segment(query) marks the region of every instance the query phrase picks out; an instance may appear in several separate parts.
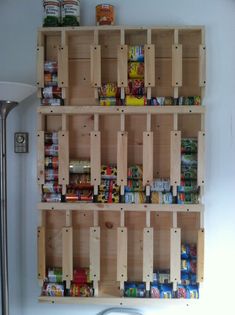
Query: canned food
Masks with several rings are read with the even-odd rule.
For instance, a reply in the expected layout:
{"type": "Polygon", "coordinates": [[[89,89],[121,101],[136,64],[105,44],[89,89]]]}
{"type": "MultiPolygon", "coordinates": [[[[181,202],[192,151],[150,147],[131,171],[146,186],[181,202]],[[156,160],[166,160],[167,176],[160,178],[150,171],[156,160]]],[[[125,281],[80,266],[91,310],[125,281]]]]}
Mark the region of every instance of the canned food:
{"type": "Polygon", "coordinates": [[[102,106],[117,106],[122,105],[122,103],[121,99],[112,97],[101,97],[99,101],[101,107],[102,106]]]}
{"type": "Polygon", "coordinates": [[[117,85],[116,83],[106,83],[102,84],[99,90],[99,95],[100,97],[113,98],[120,98],[120,89],[117,85]]]}
{"type": "Polygon", "coordinates": [[[125,193],[125,203],[132,204],[140,204],[145,203],[145,193],[143,192],[129,192],[125,193]]]}
{"type": "Polygon", "coordinates": [[[109,4],[101,4],[96,6],[96,21],[97,25],[114,25],[115,17],[114,6],[109,4]]]}
{"type": "Polygon", "coordinates": [[[73,185],[77,186],[84,185],[91,185],[90,180],[90,174],[77,174],[71,173],[70,176],[70,184],[73,185]]]}
{"type": "Polygon", "coordinates": [[[140,79],[129,79],[128,82],[128,86],[125,90],[126,95],[130,95],[128,94],[135,95],[139,95],[144,96],[142,95],[146,94],[146,88],[145,90],[144,80],[140,79]]]}
{"type": "Polygon", "coordinates": [[[183,153],[181,156],[181,162],[183,165],[190,166],[196,166],[197,164],[197,154],[189,153],[183,153]]]}
{"type": "Polygon", "coordinates": [[[61,282],[62,282],[62,268],[58,267],[53,267],[55,268],[49,268],[48,271],[48,276],[47,274],[48,282],[56,283],[61,282]]]}
{"type": "Polygon", "coordinates": [[[181,179],[184,180],[196,180],[197,178],[197,165],[181,165],[181,179]]]}
{"type": "Polygon", "coordinates": [[[58,68],[58,63],[55,61],[45,61],[44,66],[44,72],[53,74],[57,74],[58,68]]]}
{"type": "Polygon", "coordinates": [[[79,26],[80,24],[80,0],[62,0],[62,10],[61,16],[62,14],[62,25],[65,26],[79,26]]]}
{"type": "Polygon", "coordinates": [[[47,194],[43,194],[42,201],[45,202],[61,202],[61,194],[51,193],[45,193],[47,194]]]}
{"type": "Polygon", "coordinates": [[[54,283],[49,283],[45,282],[42,291],[42,295],[45,296],[60,297],[64,296],[65,288],[64,289],[64,284],[54,283]]]}
{"type": "Polygon", "coordinates": [[[179,284],[177,289],[176,296],[178,298],[194,299],[198,299],[199,297],[199,288],[198,284],[191,285],[185,285],[179,284]]]}
{"type": "Polygon", "coordinates": [[[54,169],[58,169],[59,165],[59,162],[58,157],[45,157],[45,167],[47,168],[54,169]]]}
{"type": "Polygon", "coordinates": [[[90,161],[88,160],[71,160],[69,164],[69,172],[72,173],[76,173],[81,174],[90,173],[90,167],[91,169],[90,161]]]}
{"type": "Polygon", "coordinates": [[[65,198],[67,202],[92,202],[93,200],[93,191],[89,189],[85,189],[83,190],[77,190],[73,192],[70,192],[66,194],[65,198]]]}
{"type": "Polygon", "coordinates": [[[44,106],[60,106],[64,105],[64,103],[63,99],[59,99],[53,98],[49,99],[48,97],[48,99],[42,98],[41,101],[41,105],[44,106]]]}
{"type": "Polygon", "coordinates": [[[198,142],[196,138],[182,138],[181,141],[181,152],[184,153],[197,153],[198,146],[198,142]]]}
{"type": "Polygon", "coordinates": [[[56,132],[49,132],[51,133],[46,132],[44,135],[44,138],[45,144],[54,144],[58,145],[58,133],[56,132]]]}
{"type": "Polygon", "coordinates": [[[144,46],[140,45],[141,46],[129,46],[128,55],[128,60],[130,61],[134,61],[143,62],[144,60],[144,46]]]}
{"type": "Polygon", "coordinates": [[[129,95],[126,95],[125,105],[128,106],[143,106],[147,105],[147,100],[146,96],[129,95]]]}
{"type": "Polygon", "coordinates": [[[128,65],[128,75],[130,79],[143,79],[144,77],[144,63],[142,62],[129,62],[128,65]]]}
{"type": "Polygon", "coordinates": [[[93,289],[91,285],[85,284],[80,284],[74,283],[71,285],[70,292],[70,296],[73,297],[92,297],[94,293],[93,294],[93,289]]]}
{"type": "Polygon", "coordinates": [[[152,183],[151,184],[151,191],[154,192],[170,192],[171,187],[170,184],[170,179],[158,178],[159,179],[154,179],[152,183]]]}
{"type": "Polygon", "coordinates": [[[90,280],[90,273],[89,268],[78,268],[80,269],[75,269],[73,273],[73,282],[79,284],[89,283],[93,281],[90,280]]]}
{"type": "Polygon", "coordinates": [[[165,192],[167,193],[161,192],[152,192],[151,195],[151,203],[158,204],[172,204],[173,202],[173,197],[171,192],[165,192]]]}
{"type": "Polygon", "coordinates": [[[177,187],[178,192],[183,192],[187,193],[196,192],[198,191],[197,181],[195,180],[181,180],[180,186],[177,187]]]}
{"type": "Polygon", "coordinates": [[[157,277],[157,282],[160,284],[166,284],[171,282],[170,279],[170,271],[168,270],[160,270],[159,272],[158,270],[157,277]]]}
{"type": "Polygon", "coordinates": [[[119,193],[120,189],[120,188],[117,184],[116,180],[103,179],[102,178],[101,183],[99,186],[99,190],[100,192],[103,191],[103,192],[107,191],[113,193],[119,193]]]}
{"type": "Polygon", "coordinates": [[[101,178],[104,179],[116,179],[117,177],[117,167],[114,165],[102,165],[101,168],[101,178]]]}
{"type": "Polygon", "coordinates": [[[118,192],[114,192],[104,191],[105,192],[100,191],[98,195],[98,200],[96,200],[100,203],[119,203],[119,194],[118,192]]]}
{"type": "Polygon", "coordinates": [[[197,270],[197,263],[196,259],[181,259],[181,271],[186,272],[187,272],[195,274],[197,270]]]}
{"type": "Polygon", "coordinates": [[[182,96],[178,98],[178,104],[181,105],[185,105],[185,106],[189,105],[193,106],[191,105],[201,105],[201,97],[199,96],[194,96],[184,97],[182,96]]]}
{"type": "Polygon", "coordinates": [[[56,184],[53,182],[49,182],[44,184],[43,183],[42,189],[43,193],[59,193],[59,195],[62,191],[62,189],[61,185],[56,184]]]}
{"type": "Polygon", "coordinates": [[[127,186],[125,186],[125,192],[140,192],[144,190],[144,189],[143,185],[142,180],[137,179],[137,180],[128,179],[127,184],[127,186]]]}
{"type": "Polygon", "coordinates": [[[124,288],[124,296],[129,297],[145,297],[146,293],[145,284],[143,283],[136,283],[132,282],[134,283],[125,283],[124,288]]]}
{"type": "Polygon", "coordinates": [[[42,88],[42,97],[45,98],[62,98],[62,89],[60,87],[50,86],[48,87],[46,87],[42,88]]]}
{"type": "Polygon", "coordinates": [[[48,181],[58,181],[58,170],[54,169],[46,169],[45,172],[45,180],[48,181]]]}
{"type": "Polygon", "coordinates": [[[45,156],[50,156],[57,157],[58,155],[58,146],[57,144],[54,144],[50,145],[45,145],[45,156]]]}
{"type": "Polygon", "coordinates": [[[142,165],[134,165],[129,167],[128,168],[127,174],[128,178],[129,179],[142,179],[143,177],[143,169],[142,165]]]}
{"type": "Polygon", "coordinates": [[[154,106],[163,106],[165,103],[165,97],[152,97],[150,101],[150,104],[154,106]]]}
{"type": "Polygon", "coordinates": [[[48,27],[54,27],[59,26],[60,22],[60,0],[45,0],[43,1],[44,11],[44,19],[43,26],[48,27]]]}
{"type": "Polygon", "coordinates": [[[151,298],[160,298],[160,292],[158,284],[153,283],[152,285],[151,283],[151,298]]]}
{"type": "Polygon", "coordinates": [[[169,299],[173,297],[173,293],[172,284],[161,284],[160,287],[160,298],[168,299],[169,297],[169,299]]]}
{"type": "Polygon", "coordinates": [[[197,193],[178,193],[177,196],[177,203],[180,204],[198,204],[199,202],[198,197],[199,197],[197,193]]]}
{"type": "Polygon", "coordinates": [[[44,85],[48,87],[51,86],[57,86],[58,84],[58,79],[57,74],[51,73],[45,73],[44,76],[44,85]]]}

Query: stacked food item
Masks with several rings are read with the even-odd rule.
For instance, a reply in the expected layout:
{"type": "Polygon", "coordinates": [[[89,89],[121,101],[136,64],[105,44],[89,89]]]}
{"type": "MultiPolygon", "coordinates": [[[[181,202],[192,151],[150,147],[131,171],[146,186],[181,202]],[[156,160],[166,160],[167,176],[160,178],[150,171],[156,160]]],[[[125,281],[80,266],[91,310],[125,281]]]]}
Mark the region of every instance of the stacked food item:
{"type": "Polygon", "coordinates": [[[144,188],[142,183],[143,177],[143,169],[141,165],[133,165],[128,168],[127,178],[128,178],[127,182],[127,186],[125,186],[125,203],[136,203],[134,204],[141,203],[145,203],[145,197],[144,188]]]}
{"type": "Polygon", "coordinates": [[[178,186],[177,201],[178,204],[195,204],[199,203],[198,197],[199,195],[197,183],[197,138],[182,138],[181,143],[181,184],[182,185],[178,186]]]}
{"type": "Polygon", "coordinates": [[[80,268],[74,269],[73,276],[73,280],[70,289],[66,290],[65,284],[62,280],[62,268],[56,267],[54,268],[49,268],[48,271],[47,278],[43,285],[42,292],[42,296],[50,296],[59,297],[63,296],[80,297],[90,297],[94,295],[93,289],[92,282],[89,277],[89,268],[80,268]]]}
{"type": "Polygon", "coordinates": [[[58,157],[58,133],[56,132],[47,132],[44,134],[45,150],[45,182],[42,186],[42,201],[47,202],[60,202],[61,200],[62,187],[58,183],[58,170],[59,166],[58,157]]]}
{"type": "Polygon", "coordinates": [[[122,105],[120,90],[120,88],[118,87],[116,82],[111,82],[109,83],[103,83],[99,89],[99,101],[101,106],[109,106],[122,105]]]}
{"type": "Polygon", "coordinates": [[[141,46],[129,46],[128,57],[128,87],[125,92],[126,92],[126,97],[125,102],[126,106],[140,106],[147,105],[146,91],[144,83],[144,46],[140,45],[141,46]]]}
{"type": "Polygon", "coordinates": [[[197,283],[196,275],[197,269],[197,251],[196,244],[191,244],[183,243],[181,246],[181,284],[178,285],[177,292],[177,298],[199,298],[199,286],[197,283]]]}
{"type": "Polygon", "coordinates": [[[173,196],[171,191],[170,180],[171,179],[165,178],[156,178],[158,179],[154,179],[151,185],[151,203],[162,204],[172,204],[173,202],[173,196]]]}
{"type": "Polygon", "coordinates": [[[65,197],[65,201],[70,202],[93,202],[93,186],[91,185],[90,178],[90,161],[88,160],[70,160],[69,170],[70,174],[70,179],[69,184],[67,187],[67,192],[65,197]]]}
{"type": "Polygon", "coordinates": [[[58,65],[56,61],[45,61],[44,66],[44,88],[42,88],[41,95],[42,93],[41,105],[48,106],[58,106],[63,105],[62,92],[62,88],[58,87],[58,65]]]}
{"type": "Polygon", "coordinates": [[[153,298],[162,298],[166,299],[169,298],[173,298],[174,296],[173,287],[171,282],[170,284],[170,270],[157,270],[159,271],[155,271],[153,275],[153,282],[151,285],[151,289],[150,296],[153,298]]]}
{"type": "Polygon", "coordinates": [[[186,96],[181,96],[177,98],[171,97],[152,97],[151,100],[150,105],[155,106],[170,106],[168,105],[174,106],[172,105],[186,106],[201,105],[201,97],[199,96],[192,96],[184,97],[186,96]]]}
{"type": "Polygon", "coordinates": [[[119,196],[120,188],[117,184],[117,169],[116,165],[102,165],[101,168],[101,184],[99,187],[98,198],[98,202],[103,203],[119,203],[119,196]]]}

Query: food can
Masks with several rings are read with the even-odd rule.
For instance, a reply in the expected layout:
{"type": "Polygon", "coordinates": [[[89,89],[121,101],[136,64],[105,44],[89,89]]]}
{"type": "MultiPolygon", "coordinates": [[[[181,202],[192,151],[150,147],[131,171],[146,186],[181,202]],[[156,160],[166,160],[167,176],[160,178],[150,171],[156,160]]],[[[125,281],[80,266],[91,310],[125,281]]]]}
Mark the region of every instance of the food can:
{"type": "Polygon", "coordinates": [[[70,160],[69,167],[69,171],[70,173],[85,174],[87,173],[88,175],[90,172],[90,167],[91,169],[90,161],[88,160],[70,160]]]}
{"type": "Polygon", "coordinates": [[[143,177],[143,169],[142,165],[134,165],[129,167],[128,168],[127,174],[128,178],[129,179],[142,179],[143,177]]]}
{"type": "Polygon", "coordinates": [[[120,189],[120,188],[117,184],[116,180],[110,179],[112,180],[107,179],[103,179],[102,178],[101,183],[99,186],[99,190],[100,192],[103,191],[103,192],[107,191],[113,193],[113,192],[118,193],[119,193],[120,189]]]}
{"type": "Polygon", "coordinates": [[[45,167],[51,169],[58,169],[59,165],[59,162],[58,157],[45,157],[45,167]]]}
{"type": "Polygon", "coordinates": [[[89,268],[77,268],[79,269],[74,269],[73,274],[73,282],[76,283],[81,284],[93,282],[90,279],[90,275],[89,268]]]}
{"type": "Polygon", "coordinates": [[[198,197],[199,197],[197,193],[193,193],[193,192],[191,193],[178,193],[177,196],[177,203],[180,204],[198,204],[199,202],[198,197]]]}
{"type": "Polygon", "coordinates": [[[145,90],[144,80],[142,79],[129,79],[128,82],[128,86],[125,90],[126,95],[130,95],[128,94],[134,95],[138,95],[142,96],[146,94],[146,88],[145,90]]]}
{"type": "Polygon", "coordinates": [[[44,106],[60,106],[64,105],[63,99],[58,99],[54,98],[48,99],[42,98],[41,101],[41,105],[44,106]]]}
{"type": "Polygon", "coordinates": [[[101,97],[99,101],[100,105],[103,106],[117,106],[122,105],[121,99],[113,97],[101,97]]]}
{"type": "Polygon", "coordinates": [[[142,181],[143,180],[137,179],[138,180],[134,179],[128,179],[127,184],[127,186],[125,186],[125,192],[140,192],[144,190],[143,184],[142,181]]]}
{"type": "Polygon", "coordinates": [[[163,178],[157,178],[156,180],[155,178],[151,184],[151,191],[154,192],[170,192],[171,187],[170,184],[170,179],[166,178],[167,179],[163,178]]]}
{"type": "Polygon", "coordinates": [[[70,184],[73,185],[77,186],[84,185],[91,185],[90,180],[90,174],[77,174],[71,173],[70,176],[70,184]]]}
{"type": "Polygon", "coordinates": [[[114,6],[109,4],[101,4],[96,6],[96,21],[97,25],[114,25],[115,19],[115,15],[114,6]]]}
{"type": "Polygon", "coordinates": [[[81,189],[83,190],[78,190],[70,191],[66,194],[65,198],[66,202],[92,202],[93,200],[93,191],[90,189],[81,189]]]}
{"type": "Polygon", "coordinates": [[[197,178],[197,165],[181,165],[181,179],[184,180],[196,180],[197,178]]]}
{"type": "Polygon", "coordinates": [[[45,144],[54,144],[58,145],[58,133],[56,132],[47,132],[44,134],[44,138],[45,144]]]}
{"type": "Polygon", "coordinates": [[[181,152],[184,153],[197,153],[198,146],[198,142],[196,138],[182,138],[181,141],[181,152]]]}
{"type": "Polygon", "coordinates": [[[126,99],[125,102],[126,106],[143,106],[147,105],[147,100],[146,96],[129,95],[126,95],[126,99]]]}
{"type": "Polygon", "coordinates": [[[65,26],[79,26],[80,24],[80,0],[62,0],[62,6],[61,10],[62,20],[62,25],[65,26]]]}
{"type": "Polygon", "coordinates": [[[65,288],[64,289],[64,284],[55,283],[51,283],[45,282],[43,286],[42,293],[43,297],[44,296],[61,297],[64,296],[65,288]]]}
{"type": "Polygon", "coordinates": [[[54,144],[50,145],[45,145],[45,156],[50,156],[57,157],[58,155],[58,146],[57,144],[54,144]]]}
{"type": "Polygon", "coordinates": [[[54,86],[50,86],[42,88],[42,97],[45,98],[62,98],[62,88],[54,86]]]}
{"type": "Polygon", "coordinates": [[[163,106],[165,102],[165,97],[152,97],[150,101],[150,104],[154,106],[163,106]]]}
{"type": "Polygon", "coordinates": [[[145,297],[146,293],[145,285],[146,284],[142,283],[128,282],[130,283],[125,283],[124,288],[124,296],[127,297],[145,297]]]}
{"type": "Polygon", "coordinates": [[[140,204],[145,203],[145,193],[143,192],[129,192],[125,193],[125,203],[132,204],[140,204]]]}
{"type": "Polygon", "coordinates": [[[103,83],[99,89],[99,95],[100,97],[115,98],[120,98],[120,89],[117,85],[116,83],[103,83]]]}
{"type": "Polygon", "coordinates": [[[197,263],[196,259],[181,259],[181,271],[183,272],[187,272],[195,274],[197,270],[197,263]]]}
{"type": "Polygon", "coordinates": [[[199,285],[197,284],[191,285],[193,284],[185,285],[179,284],[177,288],[176,296],[177,298],[194,299],[198,299],[199,297],[199,285]]]}
{"type": "Polygon", "coordinates": [[[172,284],[161,284],[160,287],[160,298],[168,299],[169,297],[169,299],[173,297],[173,291],[172,284]]]}
{"type": "Polygon", "coordinates": [[[45,0],[43,1],[44,11],[44,17],[43,26],[46,27],[54,27],[59,26],[60,22],[60,0],[45,0]]]}
{"type": "Polygon", "coordinates": [[[44,86],[48,87],[51,86],[57,86],[58,84],[58,79],[57,74],[53,73],[45,73],[44,76],[44,86]]]}
{"type": "Polygon", "coordinates": [[[70,296],[73,297],[92,297],[94,293],[93,294],[93,289],[91,285],[86,284],[82,284],[72,283],[71,287],[70,288],[70,296]]]}
{"type": "Polygon", "coordinates": [[[43,184],[42,189],[43,193],[60,193],[62,192],[62,188],[61,185],[56,184],[53,182],[50,182],[43,184]]]}
{"type": "Polygon", "coordinates": [[[58,170],[52,169],[46,169],[45,172],[45,180],[48,181],[58,181],[58,170]]]}
{"type": "Polygon", "coordinates": [[[195,180],[181,180],[180,186],[177,187],[178,192],[189,193],[193,192],[197,192],[198,190],[197,181],[195,180]]]}
{"type": "Polygon", "coordinates": [[[156,283],[152,283],[154,284],[151,284],[151,298],[160,298],[160,292],[159,287],[156,283]]]}
{"type": "Polygon", "coordinates": [[[61,202],[61,194],[49,193],[45,193],[47,194],[43,194],[42,201],[45,202],[61,202]]]}
{"type": "Polygon", "coordinates": [[[45,61],[44,66],[44,72],[47,73],[56,74],[58,70],[58,63],[55,61],[45,61]]]}
{"type": "Polygon", "coordinates": [[[130,61],[134,61],[143,62],[144,60],[144,46],[140,45],[141,46],[129,46],[128,53],[128,60],[130,61]]]}
{"type": "Polygon", "coordinates": [[[197,154],[189,153],[183,153],[181,156],[181,162],[183,165],[190,166],[196,166],[197,164],[197,154]]]}
{"type": "Polygon", "coordinates": [[[53,267],[55,268],[49,268],[48,270],[48,274],[47,279],[48,277],[48,282],[53,282],[51,283],[55,282],[54,283],[62,282],[62,268],[58,267],[53,267]]]}
{"type": "Polygon", "coordinates": [[[101,168],[101,178],[104,179],[116,179],[117,177],[117,169],[116,165],[102,165],[101,168]]]}
{"type": "Polygon", "coordinates": [[[100,191],[99,190],[98,197],[98,202],[101,203],[119,203],[119,194],[118,192],[100,191]]]}
{"type": "Polygon", "coordinates": [[[173,202],[173,197],[171,192],[165,192],[167,193],[161,192],[152,192],[151,195],[151,203],[158,204],[172,204],[173,202]]]}
{"type": "Polygon", "coordinates": [[[144,63],[142,62],[129,62],[128,65],[128,75],[130,79],[143,79],[144,77],[144,63]]]}

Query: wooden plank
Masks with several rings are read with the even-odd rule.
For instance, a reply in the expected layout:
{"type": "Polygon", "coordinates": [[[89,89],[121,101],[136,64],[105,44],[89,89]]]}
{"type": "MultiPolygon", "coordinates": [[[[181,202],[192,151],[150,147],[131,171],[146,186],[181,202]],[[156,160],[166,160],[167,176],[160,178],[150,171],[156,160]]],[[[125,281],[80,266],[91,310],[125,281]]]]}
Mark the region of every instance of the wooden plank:
{"type": "Polygon", "coordinates": [[[69,132],[64,130],[58,132],[59,154],[58,152],[59,160],[59,184],[64,185],[70,184],[69,183],[69,132]]]}
{"type": "Polygon", "coordinates": [[[153,228],[147,227],[149,228],[144,228],[143,237],[143,281],[148,283],[153,281],[153,228]]]}
{"type": "Polygon", "coordinates": [[[121,87],[127,87],[128,85],[128,46],[126,45],[119,45],[117,49],[117,56],[118,60],[117,65],[118,69],[117,70],[117,76],[118,86],[121,87]]]}
{"type": "Polygon", "coordinates": [[[90,149],[91,169],[91,184],[96,186],[99,185],[100,185],[101,163],[101,135],[99,131],[93,131],[91,132],[90,133],[90,149]]]}
{"type": "Polygon", "coordinates": [[[199,131],[198,134],[198,172],[197,177],[198,175],[197,182],[198,186],[204,186],[205,181],[204,177],[205,179],[205,132],[203,131],[199,131]]]}
{"type": "Polygon", "coordinates": [[[63,227],[62,230],[62,277],[65,282],[66,280],[66,287],[70,289],[70,283],[73,279],[73,228],[71,227],[63,227]]]}
{"type": "Polygon", "coordinates": [[[46,250],[45,237],[46,233],[45,226],[41,226],[37,228],[37,241],[38,259],[38,279],[42,281],[44,281],[46,277],[46,250]]]}
{"type": "Polygon", "coordinates": [[[178,87],[182,86],[182,45],[178,44],[174,44],[173,46],[172,44],[172,86],[174,87],[178,87]]]}
{"type": "Polygon", "coordinates": [[[96,227],[91,227],[90,230],[90,275],[90,279],[93,281],[99,281],[100,279],[100,227],[96,227]]]}
{"type": "Polygon", "coordinates": [[[179,228],[172,228],[170,231],[170,281],[174,283],[178,283],[180,281],[181,277],[181,229],[179,228]]]}
{"type": "Polygon", "coordinates": [[[117,227],[117,281],[122,281],[120,282],[127,281],[127,228],[123,227],[119,227],[118,229],[117,227]]]}
{"type": "Polygon", "coordinates": [[[44,61],[45,59],[44,46],[38,46],[37,49],[37,86],[40,88],[44,87],[44,61]]]}
{"type": "Polygon", "coordinates": [[[145,185],[150,184],[153,180],[153,132],[143,132],[143,185],[145,185]]]}
{"type": "Polygon", "coordinates": [[[144,50],[144,61],[145,75],[144,80],[145,78],[145,86],[148,87],[154,87],[155,85],[155,45],[145,45],[144,50]]]}
{"type": "Polygon", "coordinates": [[[44,131],[38,131],[37,134],[37,181],[40,185],[45,183],[45,146],[44,135],[44,131]]]}
{"type": "Polygon", "coordinates": [[[66,45],[62,45],[58,50],[58,86],[61,87],[68,87],[68,79],[69,75],[68,64],[68,46],[66,45]]]}
{"type": "Polygon", "coordinates": [[[199,45],[199,86],[201,87],[205,87],[206,85],[206,46],[204,45],[199,45]]]}
{"type": "Polygon", "coordinates": [[[204,244],[205,234],[204,229],[200,229],[198,232],[197,249],[197,282],[199,282],[199,283],[204,281],[204,244]]]}
{"type": "Polygon", "coordinates": [[[170,179],[171,185],[175,188],[173,192],[174,192],[174,196],[176,193],[176,186],[180,185],[181,171],[181,131],[171,131],[171,139],[170,158],[170,179]]]}
{"type": "Polygon", "coordinates": [[[93,87],[97,87],[96,88],[101,86],[101,46],[99,45],[91,45],[90,51],[91,55],[91,83],[93,87]]]}
{"type": "Polygon", "coordinates": [[[127,185],[127,158],[128,138],[128,133],[123,131],[119,131],[117,137],[117,184],[120,185],[127,185]]]}

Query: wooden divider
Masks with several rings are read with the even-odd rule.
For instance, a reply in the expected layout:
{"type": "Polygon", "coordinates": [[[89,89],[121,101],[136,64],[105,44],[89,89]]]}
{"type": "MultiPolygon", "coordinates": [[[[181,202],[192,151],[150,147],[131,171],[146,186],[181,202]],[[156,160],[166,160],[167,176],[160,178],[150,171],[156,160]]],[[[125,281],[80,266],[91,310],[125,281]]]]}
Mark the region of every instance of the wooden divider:
{"type": "Polygon", "coordinates": [[[204,229],[200,229],[198,232],[197,247],[197,282],[203,282],[204,278],[204,244],[205,234],[204,229]]]}
{"type": "Polygon", "coordinates": [[[206,85],[206,47],[203,43],[203,45],[199,45],[199,86],[201,87],[205,87],[206,85]]]}
{"type": "Polygon", "coordinates": [[[58,86],[64,88],[68,87],[69,70],[68,69],[68,50],[67,35],[65,31],[63,31],[62,34],[61,41],[61,45],[58,50],[58,86]]]}
{"type": "Polygon", "coordinates": [[[179,228],[171,228],[170,233],[170,281],[174,283],[173,284],[174,290],[176,290],[176,286],[179,281],[180,283],[181,275],[181,229],[179,228]]]}
{"type": "Polygon", "coordinates": [[[63,281],[66,281],[66,288],[70,288],[71,282],[73,279],[73,229],[70,225],[70,227],[63,227],[62,230],[62,275],[63,281]]]}
{"type": "Polygon", "coordinates": [[[98,282],[100,279],[100,227],[96,226],[90,228],[90,280],[92,280],[93,281],[94,293],[95,296],[98,296],[98,282]]]}
{"type": "Polygon", "coordinates": [[[121,227],[117,228],[117,281],[121,282],[120,283],[120,289],[123,290],[124,290],[124,281],[127,281],[127,228],[125,227],[121,227]]]}
{"type": "Polygon", "coordinates": [[[70,184],[69,183],[69,132],[64,130],[65,131],[59,131],[58,133],[59,153],[58,155],[59,159],[59,172],[58,181],[60,185],[63,185],[63,194],[67,193],[66,192],[66,185],[70,184]]]}
{"type": "Polygon", "coordinates": [[[37,49],[37,84],[38,88],[43,88],[44,86],[44,63],[45,57],[44,50],[44,46],[38,46],[37,49]]]}
{"type": "Polygon", "coordinates": [[[117,137],[117,184],[121,186],[127,185],[127,147],[128,137],[128,133],[124,131],[119,131],[117,137]]]}
{"type": "Polygon", "coordinates": [[[149,132],[143,132],[143,185],[150,185],[153,180],[153,132],[147,131],[149,132]]]}
{"type": "Polygon", "coordinates": [[[173,185],[173,195],[176,196],[177,192],[177,186],[180,185],[181,171],[181,131],[178,131],[174,130],[176,131],[171,131],[171,146],[170,155],[171,153],[170,160],[170,181],[172,187],[173,185]]]}
{"type": "Polygon", "coordinates": [[[37,254],[38,260],[38,278],[40,286],[42,286],[44,281],[46,277],[46,239],[45,241],[46,234],[46,230],[45,226],[39,226],[37,229],[37,246],[38,256],[37,254]]]}
{"type": "MultiPolygon", "coordinates": [[[[154,87],[155,85],[155,45],[149,44],[144,46],[144,66],[145,72],[144,77],[145,83],[145,87],[154,87]]],[[[150,97],[151,99],[151,96],[150,97]]]]}
{"type": "Polygon", "coordinates": [[[204,186],[205,181],[204,177],[205,171],[205,132],[203,131],[199,131],[198,134],[198,160],[197,181],[197,185],[200,186],[204,186]]]}
{"type": "Polygon", "coordinates": [[[177,98],[178,96],[178,89],[181,85],[182,87],[182,45],[178,43],[178,29],[175,29],[174,32],[174,43],[172,46],[172,85],[174,89],[174,97],[177,98]]]}
{"type": "Polygon", "coordinates": [[[101,49],[100,45],[91,45],[90,51],[91,53],[91,83],[93,87],[97,88],[101,86],[101,49]]]}
{"type": "Polygon", "coordinates": [[[127,87],[128,85],[128,46],[126,45],[121,45],[117,47],[117,79],[118,87],[127,87]]]}
{"type": "Polygon", "coordinates": [[[44,131],[38,131],[37,134],[37,183],[41,185],[45,183],[45,148],[44,131]]]}
{"type": "Polygon", "coordinates": [[[153,280],[153,228],[147,227],[148,228],[144,228],[143,235],[143,280],[146,284],[146,290],[149,291],[150,291],[150,284],[153,280]]]}

